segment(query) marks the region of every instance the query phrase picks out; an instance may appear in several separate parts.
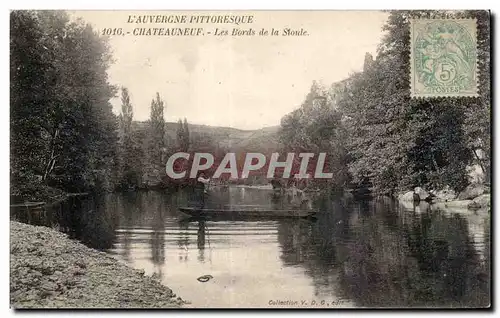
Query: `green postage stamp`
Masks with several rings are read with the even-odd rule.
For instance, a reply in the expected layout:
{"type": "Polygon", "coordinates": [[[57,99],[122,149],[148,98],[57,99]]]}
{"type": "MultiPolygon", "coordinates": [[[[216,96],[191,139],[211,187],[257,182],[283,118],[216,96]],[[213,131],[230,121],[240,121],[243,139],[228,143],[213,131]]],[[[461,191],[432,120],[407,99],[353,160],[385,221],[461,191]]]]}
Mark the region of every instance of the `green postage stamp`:
{"type": "Polygon", "coordinates": [[[478,97],[477,40],[477,28],[475,19],[411,19],[411,97],[478,97]]]}

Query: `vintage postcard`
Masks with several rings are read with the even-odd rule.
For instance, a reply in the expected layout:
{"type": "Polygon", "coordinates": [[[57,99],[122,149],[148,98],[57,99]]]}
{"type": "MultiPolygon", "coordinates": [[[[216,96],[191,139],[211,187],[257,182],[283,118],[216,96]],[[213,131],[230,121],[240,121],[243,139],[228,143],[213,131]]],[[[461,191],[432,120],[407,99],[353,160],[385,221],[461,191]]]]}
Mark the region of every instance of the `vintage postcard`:
{"type": "Polygon", "coordinates": [[[372,11],[49,11],[17,10],[10,13],[10,305],[17,310],[39,308],[238,308],[294,309],[395,308],[491,308],[491,101],[490,12],[482,10],[372,11]]]}

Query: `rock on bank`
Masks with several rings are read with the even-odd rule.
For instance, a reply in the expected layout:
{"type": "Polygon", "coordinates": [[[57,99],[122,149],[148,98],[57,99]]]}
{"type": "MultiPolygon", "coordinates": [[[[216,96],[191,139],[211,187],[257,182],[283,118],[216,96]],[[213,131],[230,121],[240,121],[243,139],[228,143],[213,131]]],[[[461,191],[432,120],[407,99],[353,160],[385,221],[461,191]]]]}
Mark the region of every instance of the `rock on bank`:
{"type": "Polygon", "coordinates": [[[16,222],[10,222],[10,303],[15,308],[150,308],[180,307],[183,302],[180,298],[175,299],[174,295],[171,290],[159,282],[139,271],[125,265],[105,253],[94,250],[78,242],[71,240],[64,234],[46,227],[37,227],[16,222]]]}

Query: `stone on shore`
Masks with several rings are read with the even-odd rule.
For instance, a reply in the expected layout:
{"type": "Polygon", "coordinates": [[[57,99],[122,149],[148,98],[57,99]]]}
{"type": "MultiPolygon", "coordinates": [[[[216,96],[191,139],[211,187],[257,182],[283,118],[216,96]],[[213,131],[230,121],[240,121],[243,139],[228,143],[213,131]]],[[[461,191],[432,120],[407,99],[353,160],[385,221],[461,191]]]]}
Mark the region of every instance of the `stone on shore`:
{"type": "Polygon", "coordinates": [[[472,209],[490,208],[490,201],[491,199],[490,194],[483,194],[479,196],[475,198],[474,198],[468,207],[472,209]]]}
{"type": "Polygon", "coordinates": [[[170,289],[151,277],[145,276],[143,272],[131,268],[103,252],[92,249],[76,241],[70,239],[64,234],[46,227],[38,227],[16,222],[10,222],[10,303],[15,308],[152,308],[179,307],[184,303],[180,298],[176,298],[170,289]]]}
{"type": "Polygon", "coordinates": [[[415,201],[414,194],[415,194],[414,191],[409,191],[405,193],[398,196],[398,200],[400,201],[407,202],[413,202],[415,201]]]}
{"type": "Polygon", "coordinates": [[[434,200],[437,202],[445,202],[455,200],[457,197],[456,192],[448,187],[444,187],[446,188],[436,191],[431,191],[434,197],[434,200]]]}
{"type": "Polygon", "coordinates": [[[430,198],[430,196],[429,192],[425,191],[424,189],[420,187],[416,187],[414,190],[414,193],[419,196],[419,200],[424,201],[430,198]]]}
{"type": "Polygon", "coordinates": [[[464,208],[468,206],[472,201],[473,200],[453,200],[455,201],[441,202],[436,203],[435,202],[436,206],[440,206],[452,208],[464,208]]]}
{"type": "Polygon", "coordinates": [[[458,198],[460,200],[468,200],[473,199],[483,194],[487,191],[485,186],[480,184],[472,184],[468,186],[465,189],[459,193],[458,198]]]}
{"type": "Polygon", "coordinates": [[[416,187],[413,191],[409,191],[405,193],[398,196],[398,200],[402,202],[415,202],[424,201],[430,198],[430,194],[422,188],[420,187],[416,187]]]}

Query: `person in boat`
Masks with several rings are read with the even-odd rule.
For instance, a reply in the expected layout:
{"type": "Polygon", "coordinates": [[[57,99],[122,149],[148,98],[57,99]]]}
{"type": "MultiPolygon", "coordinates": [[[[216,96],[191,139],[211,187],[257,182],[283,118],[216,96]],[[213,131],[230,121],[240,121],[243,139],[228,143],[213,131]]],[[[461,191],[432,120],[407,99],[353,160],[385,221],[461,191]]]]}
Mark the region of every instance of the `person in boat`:
{"type": "Polygon", "coordinates": [[[193,185],[193,191],[189,200],[190,201],[190,205],[199,208],[203,208],[205,205],[207,200],[206,196],[207,196],[210,179],[206,175],[204,172],[199,172],[194,180],[193,185]]]}
{"type": "Polygon", "coordinates": [[[274,193],[276,194],[280,194],[282,192],[283,188],[283,186],[280,179],[277,176],[269,182],[271,183],[274,193]]]}
{"type": "Polygon", "coordinates": [[[206,176],[206,175],[202,170],[198,175],[197,180],[196,178],[197,186],[198,188],[203,189],[203,193],[208,193],[210,182],[210,178],[206,176]]]}
{"type": "Polygon", "coordinates": [[[307,195],[303,189],[299,189],[297,186],[298,183],[297,180],[293,180],[288,190],[288,203],[289,203],[293,206],[299,207],[302,208],[311,208],[311,202],[307,195]]]}

